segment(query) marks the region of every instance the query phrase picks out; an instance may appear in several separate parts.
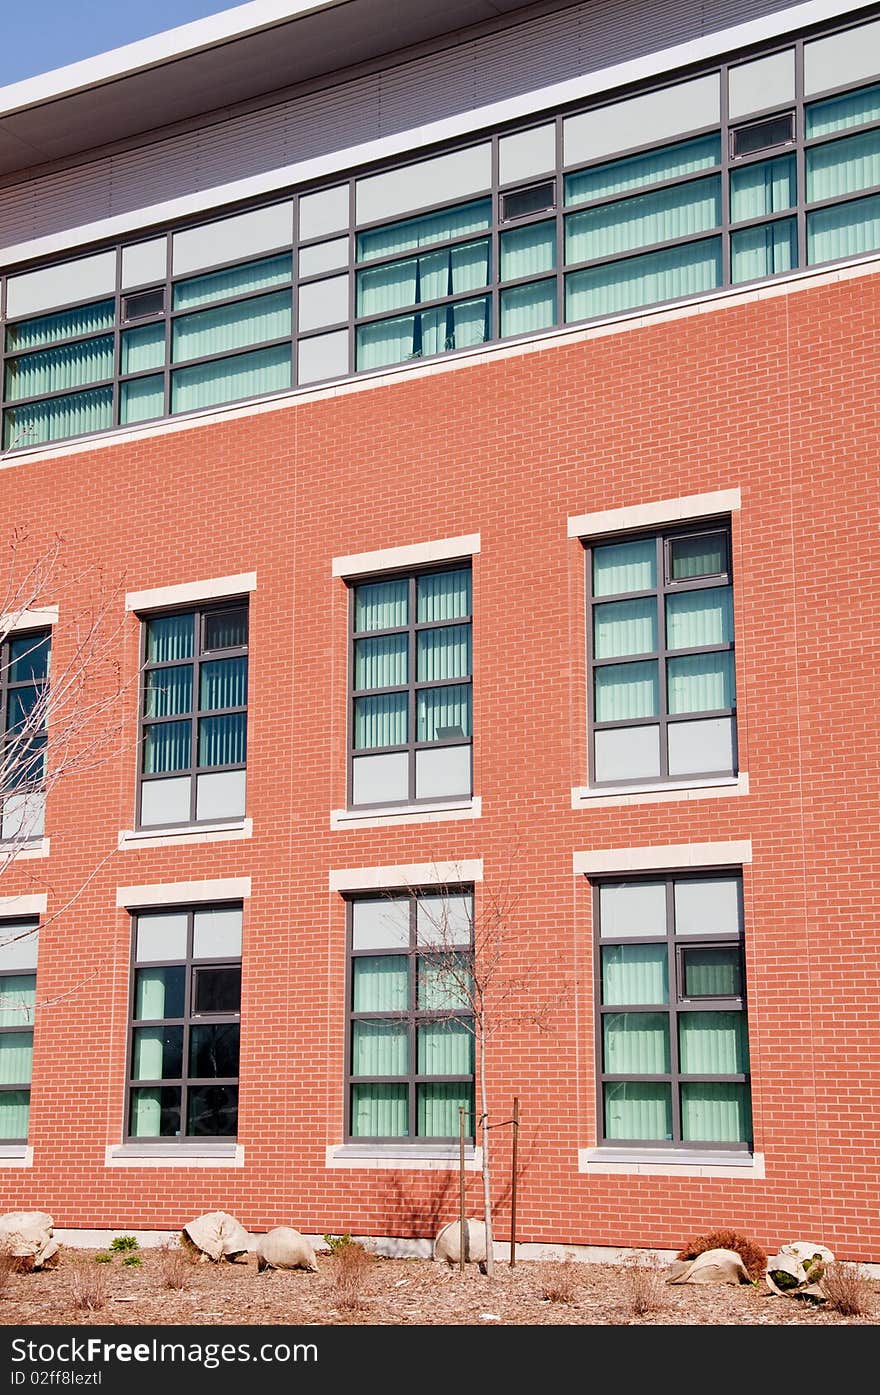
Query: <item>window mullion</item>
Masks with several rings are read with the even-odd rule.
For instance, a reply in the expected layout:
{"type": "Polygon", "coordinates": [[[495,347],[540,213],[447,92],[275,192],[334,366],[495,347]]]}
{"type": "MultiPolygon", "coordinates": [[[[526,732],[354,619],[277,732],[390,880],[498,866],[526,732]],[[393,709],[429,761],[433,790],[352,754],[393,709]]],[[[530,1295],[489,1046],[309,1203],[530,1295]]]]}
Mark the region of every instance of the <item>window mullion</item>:
{"type": "Polygon", "coordinates": [[[674,1143],[682,1143],[678,1022],[678,1005],[679,995],[675,933],[674,882],[670,877],[666,883],[667,945],[669,992],[669,1035],[672,1119],[672,1137],[674,1143]]]}

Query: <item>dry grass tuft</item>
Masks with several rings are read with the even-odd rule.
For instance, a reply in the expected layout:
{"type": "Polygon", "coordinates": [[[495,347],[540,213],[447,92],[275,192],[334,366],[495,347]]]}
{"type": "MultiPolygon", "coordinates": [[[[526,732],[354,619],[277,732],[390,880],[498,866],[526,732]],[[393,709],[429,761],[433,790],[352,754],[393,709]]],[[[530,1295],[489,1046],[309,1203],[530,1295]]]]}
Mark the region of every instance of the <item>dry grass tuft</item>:
{"type": "Polygon", "coordinates": [[[547,1262],[540,1266],[539,1276],[542,1298],[547,1302],[570,1304],[574,1302],[578,1281],[576,1264],[572,1259],[568,1258],[560,1262],[547,1262]]]}
{"type": "Polygon", "coordinates": [[[873,1293],[869,1279],[859,1264],[848,1261],[838,1261],[826,1267],[821,1279],[821,1286],[826,1295],[828,1308],[844,1316],[869,1316],[873,1309],[873,1293]]]}
{"type": "Polygon", "coordinates": [[[734,1230],[722,1228],[696,1238],[688,1243],[679,1251],[678,1258],[684,1260],[692,1259],[709,1250],[721,1248],[731,1250],[739,1254],[752,1282],[760,1280],[766,1272],[767,1264],[767,1254],[759,1245],[734,1230]]]}
{"type": "Polygon", "coordinates": [[[666,1306],[665,1285],[662,1270],[653,1252],[646,1254],[634,1254],[628,1257],[623,1265],[625,1304],[628,1316],[634,1318],[660,1311],[666,1306]]]}
{"type": "Polygon", "coordinates": [[[177,1240],[169,1240],[159,1247],[159,1262],[163,1285],[167,1289],[180,1291],[188,1287],[192,1278],[194,1258],[177,1240]]]}
{"type": "Polygon", "coordinates": [[[0,1297],[2,1297],[13,1274],[18,1271],[18,1265],[15,1257],[8,1250],[0,1251],[0,1297]]]}
{"type": "Polygon", "coordinates": [[[106,1270],[103,1266],[96,1266],[86,1260],[76,1260],[71,1267],[70,1291],[72,1306],[83,1311],[98,1311],[106,1306],[108,1295],[108,1286],[106,1270]]]}
{"type": "Polygon", "coordinates": [[[371,1258],[360,1244],[353,1241],[338,1248],[331,1261],[332,1267],[331,1282],[336,1305],[353,1311],[362,1307],[367,1276],[372,1262],[371,1258]]]}

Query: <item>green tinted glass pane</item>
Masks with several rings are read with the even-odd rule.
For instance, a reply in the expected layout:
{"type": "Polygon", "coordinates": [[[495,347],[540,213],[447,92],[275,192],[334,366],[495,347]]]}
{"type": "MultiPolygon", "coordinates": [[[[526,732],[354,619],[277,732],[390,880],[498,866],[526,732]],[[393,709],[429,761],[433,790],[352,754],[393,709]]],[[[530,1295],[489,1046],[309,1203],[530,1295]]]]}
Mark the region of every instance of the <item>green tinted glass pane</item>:
{"type": "Polygon", "coordinates": [[[554,326],[557,318],[556,301],[556,280],[550,279],[507,288],[501,291],[501,338],[532,333],[554,326]]]}
{"type": "Polygon", "coordinates": [[[417,1028],[417,1071],[419,1075],[447,1076],[472,1074],[474,1066],[474,1045],[473,1020],[469,1017],[466,1022],[454,1019],[426,1023],[417,1028]]]}
{"type": "Polygon", "coordinates": [[[408,697],[406,693],[394,693],[373,697],[356,698],[354,705],[354,746],[356,750],[374,749],[405,744],[408,738],[408,697]]]}
{"type": "Polygon", "coordinates": [[[192,711],[192,687],[193,671],[191,665],[182,665],[149,671],[145,674],[144,697],[144,715],[151,718],[184,714],[192,711]]]}
{"type": "Polygon", "coordinates": [[[173,413],[189,411],[286,389],[291,386],[292,364],[290,343],[177,369],[172,373],[171,408],[173,413]]]}
{"type": "Polygon", "coordinates": [[[684,997],[737,997],[742,995],[742,964],[741,951],[737,945],[717,947],[693,947],[682,950],[684,978],[684,997]]]}
{"type": "Polygon", "coordinates": [[[357,315],[373,315],[482,288],[489,280],[489,247],[488,240],[454,247],[358,272],[357,277],[357,315]]]}
{"type": "Polygon", "coordinates": [[[407,1010],[409,999],[408,974],[408,958],[403,955],[379,955],[375,956],[359,956],[353,959],[353,984],[352,1007],[354,1012],[399,1012],[407,1010]]]}
{"type": "Polygon", "coordinates": [[[165,324],[163,320],[133,329],[124,331],[121,337],[122,345],[121,372],[132,373],[163,367],[165,360],[165,324]]]}
{"type": "Polygon", "coordinates": [[[400,686],[408,682],[408,636],[404,634],[394,634],[355,640],[355,690],[400,686]]]}
{"type": "Polygon", "coordinates": [[[730,178],[731,206],[731,221],[735,222],[757,218],[793,207],[796,202],[796,164],[794,155],[785,155],[771,160],[740,166],[732,170],[730,178]]]}
{"type": "Polygon", "coordinates": [[[735,705],[735,681],[733,653],[727,652],[685,656],[667,661],[667,703],[670,714],[696,713],[732,709],[735,705]]]}
{"type": "Polygon", "coordinates": [[[406,1023],[382,1020],[355,1020],[352,1024],[352,1054],[351,1073],[355,1076],[388,1076],[405,1075],[408,1070],[408,1031],[406,1023]]]}
{"type": "Polygon", "coordinates": [[[567,176],[565,180],[565,204],[569,206],[689,174],[721,163],[721,135],[713,134],[595,166],[583,171],[567,176]]]}
{"type": "Polygon", "coordinates": [[[880,83],[806,106],[806,138],[815,138],[870,122],[880,120],[880,83]]]}
{"type": "Polygon", "coordinates": [[[419,958],[417,968],[417,1005],[420,1010],[439,1011],[466,1009],[469,1005],[469,996],[473,985],[469,967],[472,958],[466,954],[448,954],[438,960],[419,958]]]}
{"type": "Polygon", "coordinates": [[[69,394],[11,408],[4,413],[3,443],[5,448],[12,449],[88,434],[109,428],[112,424],[113,387],[108,386],[93,390],[69,394]]]}
{"type": "Polygon", "coordinates": [[[568,275],[565,284],[566,303],[565,318],[569,323],[594,317],[617,314],[642,306],[704,293],[721,285],[721,238],[714,237],[636,256],[603,263],[568,275]]]}
{"type": "Polygon", "coordinates": [[[731,234],[731,274],[733,282],[737,283],[783,273],[797,266],[797,228],[795,219],[783,219],[775,222],[739,230],[731,234]]]}
{"type": "Polygon", "coordinates": [[[880,248],[880,194],[817,210],[807,215],[807,260],[810,265],[857,255],[880,248]]]}
{"type": "Polygon", "coordinates": [[[145,727],[143,743],[143,773],[148,774],[168,773],[189,768],[191,761],[191,746],[192,726],[189,721],[173,721],[145,727]]]}
{"type": "Polygon", "coordinates": [[[244,764],[246,757],[246,728],[247,718],[245,713],[235,713],[222,716],[200,719],[199,724],[198,765],[202,768],[244,764]]]}
{"type": "Polygon", "coordinates": [[[418,577],[416,583],[416,618],[419,623],[447,621],[470,616],[472,597],[472,570],[468,567],[447,572],[427,574],[418,577]]]}
{"type": "Polygon", "coordinates": [[[745,1014],[741,1012],[722,1012],[704,1011],[681,1013],[678,1018],[679,1032],[680,1069],[682,1074],[701,1075],[733,1075],[747,1073],[749,1064],[747,1027],[745,1014]]]}
{"type": "Polygon", "coordinates": [[[732,587],[726,586],[679,592],[666,596],[667,645],[669,649],[695,648],[733,642],[733,628],[732,587]]]}
{"type": "Polygon", "coordinates": [[[32,1026],[34,1018],[35,992],[35,974],[10,974],[0,977],[0,1026],[32,1026]]]}
{"type": "Polygon", "coordinates": [[[466,1110],[465,1124],[466,1136],[472,1136],[474,1128],[473,1121],[473,1089],[471,1085],[455,1083],[436,1083],[417,1085],[417,1133],[419,1137],[447,1138],[460,1137],[460,1107],[466,1110]]]}
{"type": "Polygon", "coordinates": [[[7,1140],[26,1139],[28,1134],[30,1091],[26,1089],[4,1091],[0,1092],[0,1139],[7,1140]]]}
{"type": "Polygon", "coordinates": [[[172,330],[172,362],[208,356],[287,336],[291,333],[292,315],[292,294],[289,289],[262,297],[257,297],[175,318],[172,330]]]}
{"type": "Polygon", "coordinates": [[[471,737],[471,685],[452,684],[438,688],[422,689],[417,692],[417,741],[435,741],[471,737]]]}
{"type": "Polygon", "coordinates": [[[200,672],[200,705],[202,710],[213,710],[247,705],[247,695],[248,660],[244,657],[222,660],[214,660],[203,662],[200,672]]]}
{"type": "Polygon", "coordinates": [[[502,233],[500,238],[501,260],[501,280],[505,281],[528,276],[535,276],[554,269],[556,264],[556,229],[555,220],[549,220],[502,233]]]}
{"type": "Polygon", "coordinates": [[[671,1085],[660,1082],[608,1082],[603,1086],[605,1115],[605,1135],[608,1140],[626,1139],[669,1141],[672,1137],[671,1085]]]}
{"type": "Polygon", "coordinates": [[[138,1028],[133,1032],[132,1079],[143,1080],[179,1079],[182,1074],[183,1044],[183,1027],[150,1027],[138,1028]]]}
{"type": "Polygon", "coordinates": [[[360,233],[357,239],[357,257],[360,262],[451,239],[490,227],[491,218],[491,199],[482,199],[466,204],[441,210],[435,213],[395,223],[360,233]]]}
{"type": "Polygon", "coordinates": [[[351,1089],[351,1132],[353,1137],[394,1138],[408,1136],[408,1088],[405,1084],[383,1083],[381,1084],[354,1084],[351,1089]]]}
{"type": "Polygon", "coordinates": [[[467,624],[439,627],[417,633],[417,680],[435,682],[447,679],[469,676],[471,671],[471,626],[467,624]]]}
{"type": "Polygon", "coordinates": [[[605,665],[594,670],[595,695],[595,718],[597,722],[622,721],[658,715],[659,693],[658,664],[656,660],[630,663],[605,665]]]}
{"type": "Polygon", "coordinates": [[[355,589],[355,612],[354,623],[356,632],[363,632],[398,628],[408,625],[408,601],[409,583],[404,579],[359,585],[355,589]]]}
{"type": "Polygon", "coordinates": [[[278,283],[290,280],[292,275],[292,257],[289,253],[264,259],[181,281],[175,285],[173,304],[175,310],[188,308],[262,289],[278,283]]]}
{"type": "Polygon", "coordinates": [[[164,415],[164,378],[160,375],[153,375],[143,378],[134,379],[120,384],[120,420],[122,424],[129,424],[158,417],[164,415]]]}
{"type": "Polygon", "coordinates": [[[110,377],[113,372],[113,336],[102,336],[93,339],[20,357],[9,361],[6,370],[6,398],[12,401],[35,396],[65,391],[110,377]]]}
{"type": "Polygon", "coordinates": [[[6,346],[8,351],[28,349],[79,337],[86,334],[113,327],[115,314],[115,303],[113,299],[103,301],[24,321],[6,327],[6,346]]]}
{"type": "Polygon", "coordinates": [[[727,551],[725,534],[712,533],[673,538],[669,544],[672,581],[690,580],[725,573],[727,569],[727,551]]]}
{"type": "Polygon", "coordinates": [[[154,618],[147,622],[147,638],[146,657],[148,662],[163,663],[193,657],[194,616],[191,612],[154,618]]]}
{"type": "Polygon", "coordinates": [[[641,1004],[659,1004],[668,1002],[668,951],[665,943],[652,944],[620,945],[602,946],[602,1004],[636,1005],[641,1004]]]}
{"type": "Polygon", "coordinates": [[[603,1014],[604,1070],[606,1074],[639,1074],[652,1075],[668,1073],[670,1069],[669,1022],[667,1013],[626,1013],[603,1014]]]}
{"type": "Polygon", "coordinates": [[[134,1138],[162,1137],[179,1137],[181,1122],[181,1091],[179,1087],[154,1086],[133,1088],[131,1094],[130,1132],[134,1138]]]}
{"type": "Polygon", "coordinates": [[[806,153],[806,177],[807,199],[810,203],[874,187],[880,183],[880,129],[873,129],[808,149],[806,153]]]}
{"type": "Polygon", "coordinates": [[[721,218],[721,181],[718,175],[704,179],[586,210],[567,216],[565,224],[565,258],[567,264],[597,259],[706,231],[719,225],[721,218]]]}
{"type": "Polygon", "coordinates": [[[653,597],[636,600],[607,603],[595,606],[593,610],[594,636],[594,657],[600,659],[652,652],[657,649],[657,603],[653,597]]]}
{"type": "Polygon", "coordinates": [[[654,589],[657,583],[656,554],[656,540],[649,538],[626,543],[612,544],[594,547],[592,551],[593,593],[596,598],[654,589]]]}
{"type": "Polygon", "coordinates": [[[683,1140],[687,1142],[748,1143],[752,1137],[752,1127],[749,1088],[747,1084],[694,1082],[681,1085],[681,1115],[683,1140]]]}
{"type": "Polygon", "coordinates": [[[11,1031],[0,1034],[0,1085],[19,1085],[28,1084],[31,1078],[33,1047],[33,1030],[20,1031],[11,1031]]]}
{"type": "Polygon", "coordinates": [[[185,982],[185,969],[183,965],[140,969],[136,971],[134,1016],[136,1020],[153,1020],[181,1018],[184,1014],[185,982]]]}

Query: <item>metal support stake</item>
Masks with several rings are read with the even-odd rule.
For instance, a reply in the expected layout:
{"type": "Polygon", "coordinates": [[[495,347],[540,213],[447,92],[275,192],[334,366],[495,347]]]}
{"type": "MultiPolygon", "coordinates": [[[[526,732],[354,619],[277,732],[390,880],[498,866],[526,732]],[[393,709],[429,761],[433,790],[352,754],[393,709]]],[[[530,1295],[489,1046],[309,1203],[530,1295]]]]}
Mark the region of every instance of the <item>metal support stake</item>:
{"type": "Polygon", "coordinates": [[[460,1188],[460,1211],[459,1270],[463,1273],[465,1265],[465,1252],[467,1240],[465,1173],[465,1107],[459,1106],[460,1123],[459,1134],[460,1188]]]}
{"type": "Polygon", "coordinates": [[[511,1197],[510,1250],[510,1268],[515,1267],[516,1259],[516,1220],[518,1153],[519,1108],[519,1099],[515,1096],[513,1104],[512,1129],[512,1164],[511,1197]]]}

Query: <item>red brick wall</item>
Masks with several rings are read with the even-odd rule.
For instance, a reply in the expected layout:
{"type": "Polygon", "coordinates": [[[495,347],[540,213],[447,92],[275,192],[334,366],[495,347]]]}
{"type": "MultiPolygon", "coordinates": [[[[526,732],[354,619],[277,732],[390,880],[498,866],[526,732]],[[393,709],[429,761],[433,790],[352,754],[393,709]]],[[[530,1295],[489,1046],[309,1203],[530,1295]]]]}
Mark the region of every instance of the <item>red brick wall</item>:
{"type": "MultiPolygon", "coordinates": [[[[4,875],[2,893],[47,891],[51,912],[102,866],[72,907],[47,927],[40,944],[38,999],[67,995],[38,1014],[32,1098],[32,1169],[0,1168],[1,1208],[40,1205],[65,1226],[175,1227],[200,1210],[222,1205],[254,1230],[288,1222],[308,1231],[427,1234],[456,1211],[455,1174],[326,1169],[324,1148],[343,1139],[344,905],[328,888],[328,869],[482,857],[487,885],[511,878],[518,940],[540,995],[568,993],[545,1036],[514,1029],[497,1044],[491,1064],[493,1109],[506,1118],[515,1092],[522,1103],[521,1239],[671,1247],[710,1225],[736,1225],[768,1246],[807,1235],[850,1257],[880,1259],[877,910],[877,669],[876,416],[880,277],[868,276],[324,400],[9,469],[0,474],[0,513],[7,529],[26,526],[34,555],[60,530],[71,569],[99,561],[109,581],[135,590],[254,570],[248,811],[255,825],[252,839],[114,853],[118,830],[133,826],[136,698],[128,692],[125,748],[118,761],[57,786],[48,813],[51,858],[17,863],[4,875]],[[578,1174],[577,1150],[596,1142],[589,887],[571,875],[573,850],[751,838],[755,861],[744,873],[755,1145],[766,1157],[765,1181],[578,1174]],[[570,787],[586,782],[583,552],[565,533],[568,515],[739,486],[744,505],[733,526],[741,767],[750,774],[750,796],[571,810],[570,787]],[[483,539],[475,565],[475,784],[481,819],[331,832],[328,812],[345,804],[346,589],[329,574],[332,556],[475,532],[483,539]],[[245,915],[240,1170],[105,1168],[104,1149],[122,1135],[130,920],[115,904],[116,886],[244,875],[254,880],[245,915]]],[[[506,1234],[508,1137],[497,1132],[498,1233],[506,1234]]],[[[138,622],[129,615],[123,664],[136,671],[138,622]]],[[[65,596],[55,640],[60,654],[77,602],[65,596]]]]}

